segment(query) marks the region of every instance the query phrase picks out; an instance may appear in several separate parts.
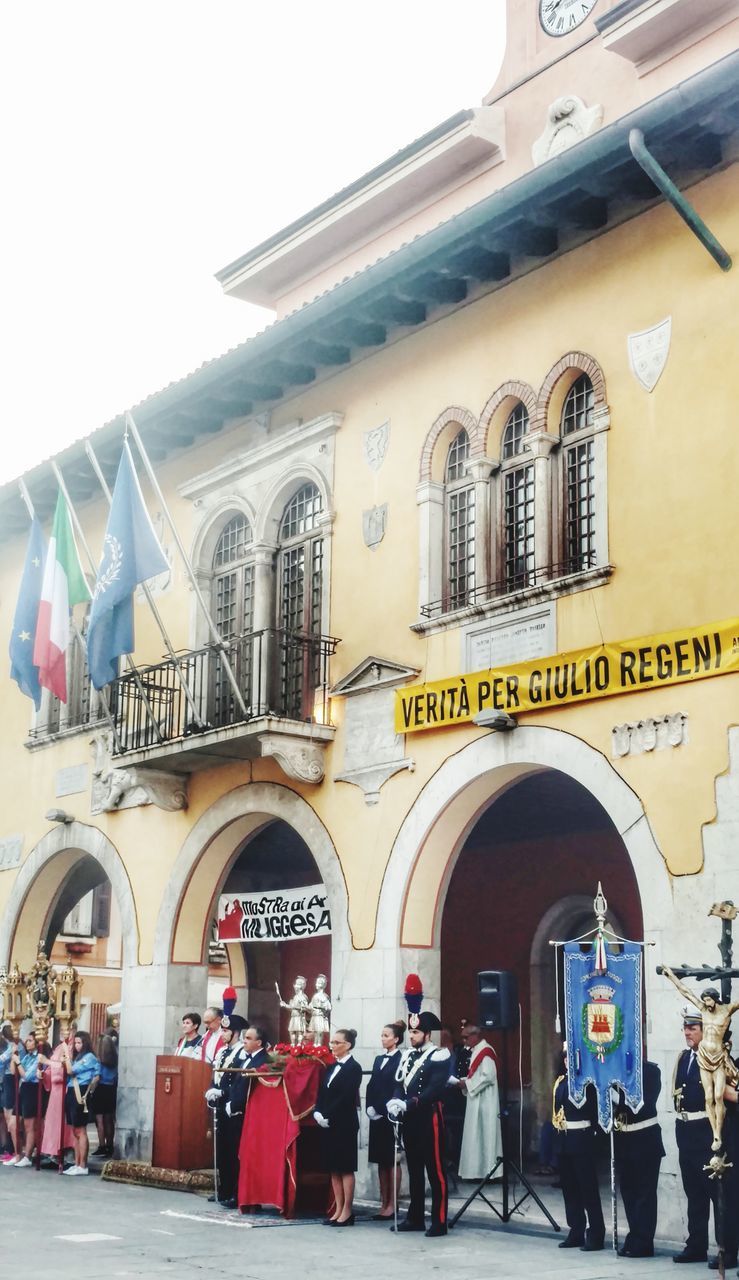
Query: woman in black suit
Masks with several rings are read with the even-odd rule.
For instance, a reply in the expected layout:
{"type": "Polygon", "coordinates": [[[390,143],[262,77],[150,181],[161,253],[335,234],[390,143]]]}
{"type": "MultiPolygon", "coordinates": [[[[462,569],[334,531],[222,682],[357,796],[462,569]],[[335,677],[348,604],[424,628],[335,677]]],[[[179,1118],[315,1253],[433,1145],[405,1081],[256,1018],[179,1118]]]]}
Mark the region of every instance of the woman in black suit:
{"type": "Polygon", "coordinates": [[[358,1097],[362,1074],[361,1066],[352,1056],[357,1034],[354,1029],[341,1029],[336,1031],[330,1041],[330,1047],[336,1060],[335,1065],[327,1068],[320,1087],[313,1116],[324,1131],[322,1146],[324,1162],[330,1173],[334,1205],[331,1214],[325,1221],[326,1225],[345,1227],[354,1225],[353,1201],[358,1145],[358,1097]]]}
{"type": "Polygon", "coordinates": [[[376,1057],[366,1091],[366,1109],[370,1122],[368,1162],[377,1164],[381,1202],[379,1212],[373,1216],[379,1220],[393,1219],[393,1177],[397,1180],[396,1195],[400,1195],[400,1166],[396,1165],[394,1133],[386,1112],[386,1105],[394,1093],[396,1082],[395,1078],[401,1055],[401,1046],[406,1027],[403,1019],[384,1027],[381,1034],[381,1041],[384,1052],[376,1057]]]}

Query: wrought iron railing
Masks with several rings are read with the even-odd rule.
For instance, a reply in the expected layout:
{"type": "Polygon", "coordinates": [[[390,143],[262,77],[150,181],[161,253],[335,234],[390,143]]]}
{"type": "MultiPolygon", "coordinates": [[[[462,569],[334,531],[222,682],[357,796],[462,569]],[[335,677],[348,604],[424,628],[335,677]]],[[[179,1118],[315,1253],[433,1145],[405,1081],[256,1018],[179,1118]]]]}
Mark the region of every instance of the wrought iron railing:
{"type": "Polygon", "coordinates": [[[564,561],[533,569],[523,569],[498,580],[468,589],[462,594],[454,598],[449,595],[420,607],[421,616],[427,619],[434,619],[463,608],[484,604],[494,599],[527,589],[539,586],[597,567],[596,554],[592,551],[564,561]]]}
{"type": "Polygon", "coordinates": [[[214,729],[227,727],[268,715],[298,721],[327,723],[328,713],[328,663],[339,642],[331,637],[291,633],[277,628],[246,634],[226,643],[222,649],[211,646],[179,654],[177,663],[171,658],[151,666],[123,673],[110,687],[117,741],[113,750],[116,755],[182,739],[214,729]],[[224,655],[229,664],[246,710],[241,707],[227,671],[224,655]]]}
{"type": "Polygon", "coordinates": [[[116,755],[185,738],[215,728],[228,727],[266,715],[305,722],[328,723],[328,663],[339,642],[334,638],[269,629],[245,634],[219,648],[210,645],[149,666],[128,669],[106,687],[104,698],[91,691],[86,665],[79,672],[70,691],[70,702],[64,707],[55,699],[50,700],[45,717],[31,732],[31,739],[39,742],[69,730],[110,723],[105,708],[106,701],[114,729],[114,751],[116,755]],[[224,656],[230,667],[246,711],[241,707],[228,674],[224,656]]]}

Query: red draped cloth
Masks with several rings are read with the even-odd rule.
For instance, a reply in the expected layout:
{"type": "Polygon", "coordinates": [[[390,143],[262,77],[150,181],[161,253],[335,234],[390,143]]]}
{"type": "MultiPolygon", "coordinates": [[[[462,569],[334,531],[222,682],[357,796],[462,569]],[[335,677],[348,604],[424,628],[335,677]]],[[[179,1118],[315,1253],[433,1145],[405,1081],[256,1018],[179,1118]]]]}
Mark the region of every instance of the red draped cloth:
{"type": "Polygon", "coordinates": [[[259,1068],[264,1080],[252,1078],[239,1151],[240,1169],[238,1189],[238,1203],[243,1213],[248,1206],[259,1204],[276,1206],[287,1218],[293,1215],[297,1185],[297,1156],[296,1147],[301,1120],[306,1123],[315,1104],[324,1067],[321,1063],[287,1060],[284,1075],[276,1076],[270,1067],[259,1068]]]}

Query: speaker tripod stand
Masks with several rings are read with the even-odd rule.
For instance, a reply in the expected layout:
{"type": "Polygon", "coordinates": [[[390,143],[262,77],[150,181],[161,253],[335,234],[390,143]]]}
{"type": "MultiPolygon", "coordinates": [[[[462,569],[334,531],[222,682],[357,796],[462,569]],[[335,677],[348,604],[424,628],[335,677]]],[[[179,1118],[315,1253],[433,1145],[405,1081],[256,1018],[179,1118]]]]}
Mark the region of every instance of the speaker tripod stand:
{"type": "Polygon", "coordinates": [[[508,1223],[513,1215],[528,1198],[532,1198],[546,1217],[553,1230],[558,1232],[562,1229],[547,1208],[521,1169],[508,1153],[509,1144],[508,1131],[509,1110],[507,1092],[507,1032],[503,1031],[503,1077],[501,1093],[501,1109],[503,1153],[499,1156],[490,1172],[480,1181],[454,1216],[449,1222],[450,1229],[455,1226],[476,1198],[483,1200],[502,1222],[508,1223]],[[487,1198],[484,1189],[501,1170],[502,1187],[502,1202],[500,1207],[487,1198]],[[524,1192],[518,1198],[510,1196],[511,1172],[524,1192]]]}

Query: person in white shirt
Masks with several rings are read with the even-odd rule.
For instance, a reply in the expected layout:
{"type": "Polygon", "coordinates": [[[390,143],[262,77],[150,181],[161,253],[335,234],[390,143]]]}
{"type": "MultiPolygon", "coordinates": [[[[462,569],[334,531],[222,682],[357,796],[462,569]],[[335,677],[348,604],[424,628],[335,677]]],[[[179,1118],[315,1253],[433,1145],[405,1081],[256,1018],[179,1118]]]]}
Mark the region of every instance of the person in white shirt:
{"type": "Polygon", "coordinates": [[[209,1007],[204,1010],[201,1026],[205,1029],[202,1031],[201,1056],[202,1060],[212,1064],[219,1049],[223,1047],[225,1041],[221,1034],[221,1027],[223,1015],[223,1009],[216,1007],[209,1007]]]}
{"type": "Polygon", "coordinates": [[[468,1075],[456,1083],[466,1095],[467,1100],[458,1173],[461,1179],[481,1179],[490,1173],[502,1151],[499,1095],[494,1051],[482,1036],[479,1027],[467,1023],[463,1033],[464,1043],[472,1050],[468,1075]]]}

